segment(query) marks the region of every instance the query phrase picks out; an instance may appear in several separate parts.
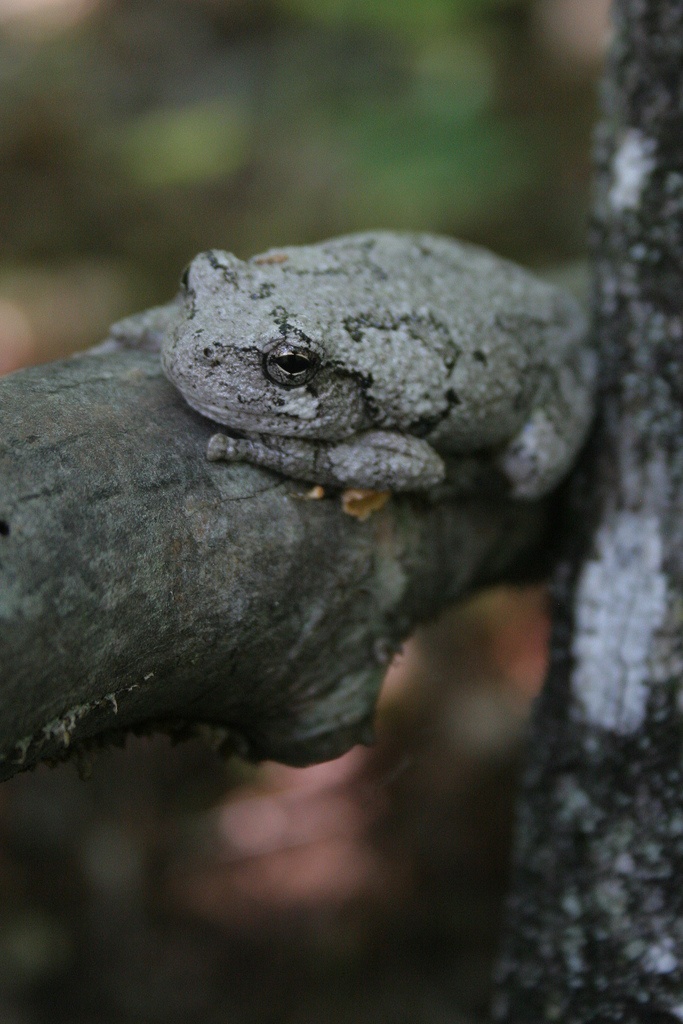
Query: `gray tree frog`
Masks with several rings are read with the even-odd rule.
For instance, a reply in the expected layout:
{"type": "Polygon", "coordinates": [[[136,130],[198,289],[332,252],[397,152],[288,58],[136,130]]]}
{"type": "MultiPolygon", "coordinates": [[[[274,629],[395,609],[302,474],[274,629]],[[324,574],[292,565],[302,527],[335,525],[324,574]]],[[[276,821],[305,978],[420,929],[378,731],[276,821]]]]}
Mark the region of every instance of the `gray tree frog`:
{"type": "Polygon", "coordinates": [[[592,417],[596,371],[582,310],[569,296],[518,267],[475,246],[427,234],[372,232],[341,237],[315,245],[277,249],[244,261],[219,249],[198,254],[183,274],[181,292],[174,302],[115,324],[111,336],[120,342],[161,348],[163,370],[191,407],[229,429],[210,438],[208,459],[251,462],[303,481],[345,488],[429,492],[458,477],[459,465],[481,461],[500,470],[517,498],[536,498],[548,492],[567,471],[586,435],[592,417]]]}

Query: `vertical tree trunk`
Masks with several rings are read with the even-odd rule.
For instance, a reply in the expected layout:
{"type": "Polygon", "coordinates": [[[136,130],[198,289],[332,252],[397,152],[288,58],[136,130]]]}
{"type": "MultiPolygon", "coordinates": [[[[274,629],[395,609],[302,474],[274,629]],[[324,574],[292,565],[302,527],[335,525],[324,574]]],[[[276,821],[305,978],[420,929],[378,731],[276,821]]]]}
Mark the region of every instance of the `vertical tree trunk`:
{"type": "Polygon", "coordinates": [[[565,556],[555,579],[556,615],[550,675],[535,714],[519,824],[509,920],[494,1009],[495,1020],[513,1023],[683,1022],[683,641],[683,3],[679,0],[615,0],[613,12],[614,35],[603,87],[603,116],[596,142],[597,173],[593,238],[595,328],[603,356],[603,411],[594,444],[573,485],[565,556]]]}

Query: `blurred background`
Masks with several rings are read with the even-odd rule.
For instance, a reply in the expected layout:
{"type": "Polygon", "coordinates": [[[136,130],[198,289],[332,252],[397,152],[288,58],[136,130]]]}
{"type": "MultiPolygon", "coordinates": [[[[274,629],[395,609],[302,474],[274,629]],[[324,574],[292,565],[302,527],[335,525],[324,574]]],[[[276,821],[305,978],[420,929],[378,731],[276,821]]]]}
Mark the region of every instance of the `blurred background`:
{"type": "MultiPolygon", "coordinates": [[[[263,249],[371,228],[425,229],[467,238],[533,267],[546,268],[582,259],[590,197],[590,134],[595,115],[595,87],[607,38],[606,0],[0,0],[0,373],[66,355],[102,340],[111,320],[173,296],[181,270],[196,251],[217,246],[245,257],[263,249]]],[[[20,777],[0,788],[0,1020],[5,1024],[229,1024],[352,1022],[383,1024],[463,1024],[484,1019],[505,889],[515,787],[528,706],[544,675],[548,629],[545,591],[535,588],[485,593],[418,634],[391,668],[380,700],[377,747],[358,748],[332,764],[304,770],[221,761],[201,745],[137,739],[97,757],[85,783],[69,765],[20,777]]]]}

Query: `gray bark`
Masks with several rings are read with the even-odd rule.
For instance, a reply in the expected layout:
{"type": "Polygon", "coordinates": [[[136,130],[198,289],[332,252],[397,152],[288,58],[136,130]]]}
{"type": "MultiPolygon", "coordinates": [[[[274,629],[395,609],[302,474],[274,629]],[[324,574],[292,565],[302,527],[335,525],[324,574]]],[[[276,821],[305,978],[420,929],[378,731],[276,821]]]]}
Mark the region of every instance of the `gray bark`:
{"type": "Polygon", "coordinates": [[[177,735],[199,731],[222,749],[299,764],[327,758],[367,738],[375,699],[388,656],[413,627],[476,584],[523,571],[543,532],[545,505],[512,502],[499,496],[437,504],[398,496],[363,523],[343,513],[338,494],[316,501],[303,498],[308,487],[246,464],[215,464],[205,459],[206,442],[216,425],[192,412],[161,374],[157,354],[129,352],[85,356],[20,372],[0,381],[0,779],[36,762],[86,750],[94,740],[120,737],[127,730],[160,728],[177,735]]]}
{"type": "Polygon", "coordinates": [[[683,5],[679,0],[615,0],[614,35],[603,91],[603,118],[597,137],[597,172],[593,245],[596,269],[594,302],[595,324],[604,357],[603,413],[595,443],[575,482],[564,555],[555,579],[556,615],[549,679],[536,709],[519,823],[513,888],[495,1006],[495,1019],[515,1024],[611,1022],[674,1022],[683,1020],[683,754],[681,718],[683,567],[683,5]]]}

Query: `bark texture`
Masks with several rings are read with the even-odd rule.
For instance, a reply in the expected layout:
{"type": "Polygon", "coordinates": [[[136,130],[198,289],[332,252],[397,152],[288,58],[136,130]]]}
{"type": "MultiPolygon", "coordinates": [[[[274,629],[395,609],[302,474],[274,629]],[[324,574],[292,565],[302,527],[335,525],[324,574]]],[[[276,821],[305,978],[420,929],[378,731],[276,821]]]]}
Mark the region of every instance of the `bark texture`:
{"type": "Polygon", "coordinates": [[[129,352],[88,355],[17,373],[0,381],[0,779],[37,762],[83,751],[94,738],[156,727],[178,734],[198,730],[221,748],[255,758],[273,757],[296,765],[329,758],[368,738],[375,699],[389,656],[415,625],[473,586],[523,567],[543,531],[544,506],[492,498],[431,505],[410,497],[396,498],[364,522],[343,513],[338,494],[314,502],[303,497],[309,488],[252,466],[207,462],[206,442],[216,425],[192,412],[161,374],[156,354],[129,352]]]}
{"type": "Polygon", "coordinates": [[[683,749],[682,741],[683,603],[683,5],[679,0],[616,0],[613,11],[614,36],[603,89],[603,119],[596,138],[597,172],[593,242],[595,265],[594,322],[604,357],[603,416],[594,445],[575,482],[565,555],[555,580],[557,610],[550,675],[535,714],[518,833],[514,882],[494,1017],[509,1024],[674,1022],[683,1020],[683,749]]]}

